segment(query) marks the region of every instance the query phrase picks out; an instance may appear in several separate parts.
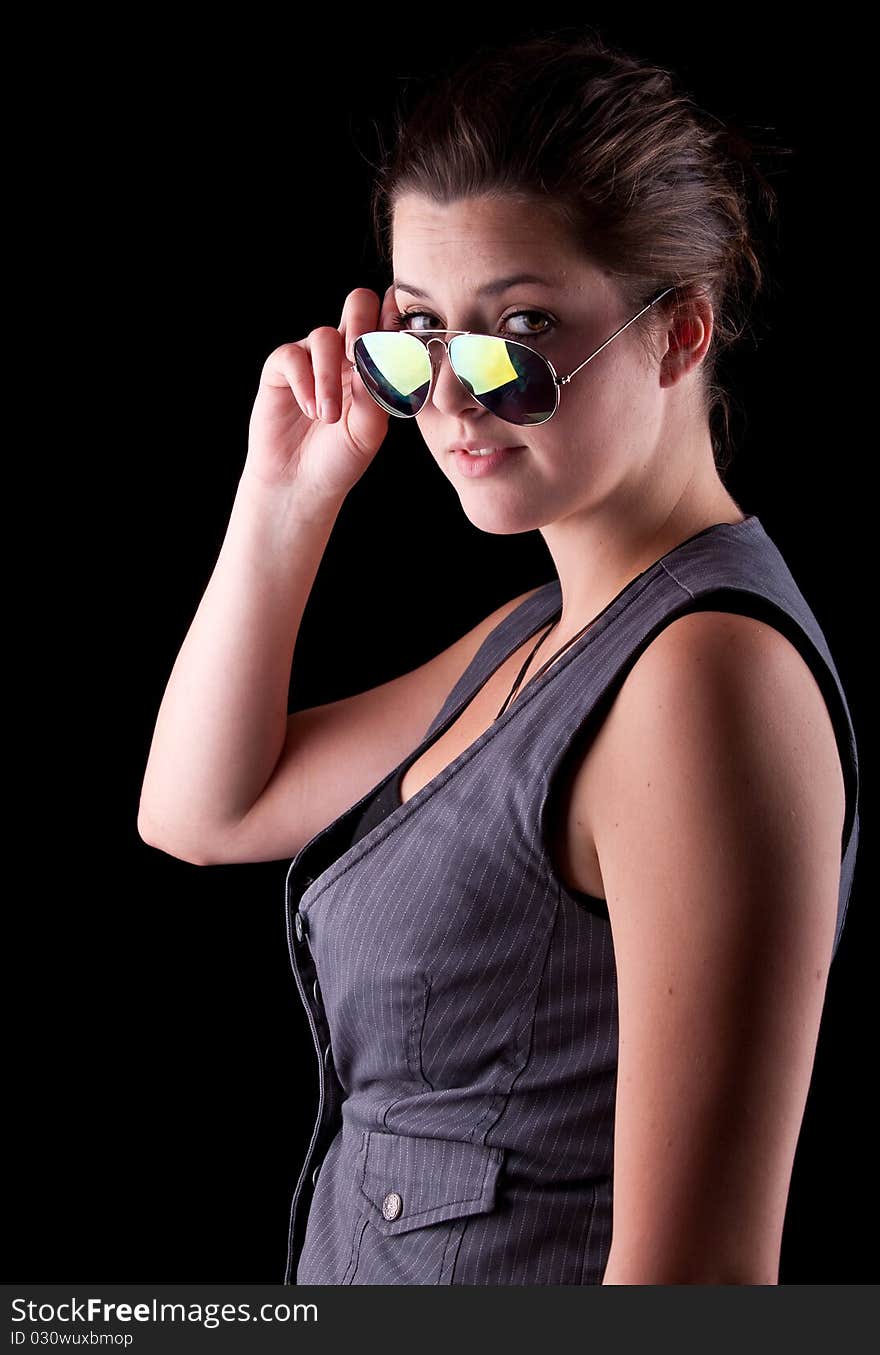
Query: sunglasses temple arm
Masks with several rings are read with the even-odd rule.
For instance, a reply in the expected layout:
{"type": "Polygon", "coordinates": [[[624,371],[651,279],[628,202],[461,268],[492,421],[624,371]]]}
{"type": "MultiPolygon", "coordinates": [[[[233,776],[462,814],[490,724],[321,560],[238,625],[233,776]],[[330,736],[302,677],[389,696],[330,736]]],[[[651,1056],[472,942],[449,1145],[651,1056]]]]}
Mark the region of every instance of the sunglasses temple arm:
{"type": "Polygon", "coordinates": [[[627,321],[607,339],[595,351],[570,373],[566,376],[559,378],[557,384],[561,386],[569,383],[573,377],[590,361],[631,324],[666,295],[675,289],[669,286],[636,314],[627,321]]]}

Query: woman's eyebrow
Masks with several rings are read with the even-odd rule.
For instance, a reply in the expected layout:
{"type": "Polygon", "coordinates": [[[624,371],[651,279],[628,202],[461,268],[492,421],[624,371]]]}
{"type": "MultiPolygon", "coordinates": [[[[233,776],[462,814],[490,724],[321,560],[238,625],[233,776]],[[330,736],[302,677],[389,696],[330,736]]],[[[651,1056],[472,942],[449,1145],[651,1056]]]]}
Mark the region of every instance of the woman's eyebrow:
{"type": "MultiPolygon", "coordinates": [[[[521,273],[499,278],[489,282],[476,289],[476,295],[481,296],[488,295],[492,296],[497,295],[515,286],[529,283],[533,283],[552,287],[561,285],[561,280],[554,278],[547,278],[529,273],[521,273]]],[[[397,290],[430,300],[430,294],[423,289],[395,278],[392,283],[397,290]]]]}

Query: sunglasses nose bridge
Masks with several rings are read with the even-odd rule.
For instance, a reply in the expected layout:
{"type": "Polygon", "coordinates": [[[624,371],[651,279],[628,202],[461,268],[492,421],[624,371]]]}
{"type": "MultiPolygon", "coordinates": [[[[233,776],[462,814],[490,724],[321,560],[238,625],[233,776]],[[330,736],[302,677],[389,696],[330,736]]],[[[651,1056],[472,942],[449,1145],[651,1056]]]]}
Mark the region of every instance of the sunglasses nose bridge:
{"type": "Polygon", "coordinates": [[[449,357],[449,351],[448,347],[449,341],[439,336],[435,335],[425,340],[425,346],[427,350],[432,369],[436,377],[436,375],[442,363],[444,353],[449,357]],[[440,349],[436,354],[432,348],[431,345],[436,343],[440,345],[440,349]]]}
{"type": "Polygon", "coordinates": [[[462,388],[473,398],[470,389],[464,382],[452,363],[449,351],[449,346],[451,339],[445,339],[438,335],[434,335],[424,341],[428,354],[432,372],[430,389],[426,397],[426,402],[432,398],[436,387],[436,383],[442,367],[444,353],[449,361],[449,365],[455,379],[462,388]],[[439,350],[435,352],[430,345],[439,344],[439,350]]]}

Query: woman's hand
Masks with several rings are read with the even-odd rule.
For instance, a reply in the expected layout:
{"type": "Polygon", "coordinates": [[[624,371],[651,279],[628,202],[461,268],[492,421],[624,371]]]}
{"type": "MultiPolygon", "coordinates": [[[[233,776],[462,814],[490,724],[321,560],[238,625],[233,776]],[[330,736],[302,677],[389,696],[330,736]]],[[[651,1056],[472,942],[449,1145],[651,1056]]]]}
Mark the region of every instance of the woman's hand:
{"type": "Polygon", "coordinates": [[[381,303],[375,290],[357,287],[346,296],[339,327],[318,326],[306,338],[280,345],[265,360],[249,425],[248,450],[243,474],[270,487],[288,488],[296,493],[297,503],[321,513],[337,508],[375,456],[387,433],[389,415],[375,403],[350,365],[355,339],[365,332],[391,327],[388,322],[394,310],[393,285],[389,285],[381,303]]]}

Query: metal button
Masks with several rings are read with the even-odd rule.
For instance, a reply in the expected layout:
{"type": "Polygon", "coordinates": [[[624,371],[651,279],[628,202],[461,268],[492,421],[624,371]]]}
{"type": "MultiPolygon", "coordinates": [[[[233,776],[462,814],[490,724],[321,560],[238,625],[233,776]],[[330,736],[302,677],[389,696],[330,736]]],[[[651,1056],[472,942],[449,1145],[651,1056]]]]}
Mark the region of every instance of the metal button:
{"type": "Polygon", "coordinates": [[[325,1067],[329,1068],[332,1055],[331,1043],[328,1043],[325,1048],[323,1054],[323,1060],[325,1067]]]}
{"type": "Polygon", "coordinates": [[[316,1004],[320,1004],[321,1000],[321,995],[319,982],[316,978],[313,984],[313,996],[316,1004]]]}
{"type": "Polygon", "coordinates": [[[296,936],[298,941],[302,942],[308,933],[308,920],[305,914],[299,909],[295,915],[294,923],[296,936]]]}
{"type": "Polygon", "coordinates": [[[318,1164],[314,1169],[311,1178],[313,1187],[316,1183],[319,1172],[320,1172],[321,1164],[318,1164]]]}
{"type": "Polygon", "coordinates": [[[382,1210],[384,1218],[390,1221],[396,1219],[400,1214],[402,1210],[402,1200],[400,1195],[396,1192],[391,1191],[385,1196],[382,1203],[382,1210]]]}

